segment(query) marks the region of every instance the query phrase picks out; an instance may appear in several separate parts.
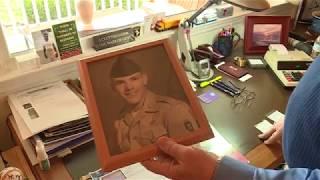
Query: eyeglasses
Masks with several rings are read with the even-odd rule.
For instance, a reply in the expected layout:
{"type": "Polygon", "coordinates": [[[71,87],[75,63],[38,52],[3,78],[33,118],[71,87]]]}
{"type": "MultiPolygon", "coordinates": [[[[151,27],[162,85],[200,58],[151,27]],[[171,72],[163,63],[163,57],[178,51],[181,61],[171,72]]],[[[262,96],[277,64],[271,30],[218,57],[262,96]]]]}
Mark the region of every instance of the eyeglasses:
{"type": "Polygon", "coordinates": [[[231,104],[234,108],[235,107],[239,105],[245,105],[249,106],[251,105],[253,100],[255,99],[256,95],[256,93],[252,91],[247,90],[246,87],[242,88],[242,89],[236,86],[230,81],[228,82],[235,88],[239,89],[240,91],[240,93],[234,96],[233,97],[232,102],[231,100],[231,104]]]}

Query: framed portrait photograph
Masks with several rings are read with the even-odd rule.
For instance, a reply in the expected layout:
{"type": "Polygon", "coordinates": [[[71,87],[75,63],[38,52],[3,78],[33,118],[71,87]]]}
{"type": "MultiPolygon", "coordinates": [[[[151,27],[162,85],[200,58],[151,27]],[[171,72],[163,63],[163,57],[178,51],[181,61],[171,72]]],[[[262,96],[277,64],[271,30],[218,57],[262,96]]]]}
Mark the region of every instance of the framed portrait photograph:
{"type": "Polygon", "coordinates": [[[287,46],[288,42],[288,35],[290,27],[290,22],[291,16],[246,16],[245,21],[244,47],[245,54],[262,54],[266,52],[270,44],[282,44],[287,46]]]}
{"type": "Polygon", "coordinates": [[[103,170],[108,171],[148,159],[155,156],[159,153],[157,148],[154,144],[159,137],[163,136],[167,136],[172,138],[179,143],[186,145],[191,145],[213,137],[213,134],[205,115],[195,94],[192,89],[184,71],[176,54],[168,40],[161,40],[126,49],[82,60],[78,64],[81,82],[89,115],[90,122],[93,132],[98,156],[103,170]]]}

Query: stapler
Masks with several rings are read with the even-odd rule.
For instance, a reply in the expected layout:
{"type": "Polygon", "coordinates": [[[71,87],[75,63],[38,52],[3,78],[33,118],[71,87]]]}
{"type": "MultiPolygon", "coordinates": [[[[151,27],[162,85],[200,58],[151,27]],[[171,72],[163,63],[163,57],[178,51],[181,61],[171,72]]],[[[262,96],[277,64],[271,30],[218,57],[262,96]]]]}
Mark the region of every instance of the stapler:
{"type": "Polygon", "coordinates": [[[214,65],[220,63],[225,57],[225,56],[221,54],[218,50],[214,49],[210,44],[201,44],[203,45],[199,45],[195,50],[194,48],[194,53],[196,57],[203,58],[209,58],[211,63],[214,65]]]}

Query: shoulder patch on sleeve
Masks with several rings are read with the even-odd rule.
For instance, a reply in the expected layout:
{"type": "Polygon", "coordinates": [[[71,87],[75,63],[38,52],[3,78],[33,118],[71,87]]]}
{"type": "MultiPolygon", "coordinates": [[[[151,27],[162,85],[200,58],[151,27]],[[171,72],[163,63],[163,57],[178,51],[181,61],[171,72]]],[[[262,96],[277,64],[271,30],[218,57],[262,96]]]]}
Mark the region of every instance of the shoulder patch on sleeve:
{"type": "Polygon", "coordinates": [[[186,121],[185,123],[184,121],[184,125],[187,130],[191,132],[195,131],[194,130],[194,128],[191,122],[190,121],[186,121]]]}

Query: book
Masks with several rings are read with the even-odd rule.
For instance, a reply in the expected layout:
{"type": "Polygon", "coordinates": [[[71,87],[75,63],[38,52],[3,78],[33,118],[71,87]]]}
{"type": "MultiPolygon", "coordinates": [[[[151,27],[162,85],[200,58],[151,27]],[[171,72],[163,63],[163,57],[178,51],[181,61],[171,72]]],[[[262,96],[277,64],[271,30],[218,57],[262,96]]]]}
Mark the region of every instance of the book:
{"type": "Polygon", "coordinates": [[[230,62],[227,62],[225,63],[218,66],[217,65],[217,69],[229,75],[238,79],[247,74],[248,74],[248,71],[246,69],[239,67],[234,64],[230,62]]]}
{"type": "Polygon", "coordinates": [[[74,56],[82,54],[82,50],[78,33],[75,21],[74,20],[72,21],[66,22],[54,25],[52,27],[57,44],[61,60],[74,56]]]}

